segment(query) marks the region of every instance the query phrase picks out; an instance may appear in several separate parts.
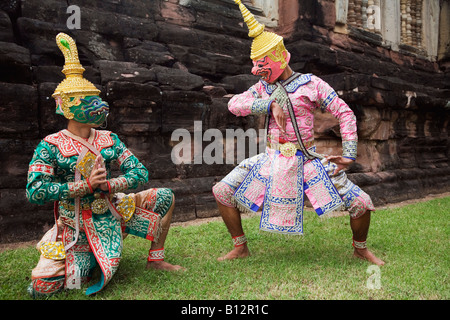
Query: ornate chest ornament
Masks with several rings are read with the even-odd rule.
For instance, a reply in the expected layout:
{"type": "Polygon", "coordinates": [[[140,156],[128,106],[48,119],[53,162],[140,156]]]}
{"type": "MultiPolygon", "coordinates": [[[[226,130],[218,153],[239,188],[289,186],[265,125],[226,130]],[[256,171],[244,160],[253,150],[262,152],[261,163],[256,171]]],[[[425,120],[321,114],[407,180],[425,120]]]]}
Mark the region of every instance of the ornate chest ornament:
{"type": "Polygon", "coordinates": [[[125,222],[129,221],[134,213],[135,211],[135,203],[132,197],[128,195],[124,195],[119,202],[116,207],[117,211],[121,214],[125,222]]]}
{"type": "Polygon", "coordinates": [[[98,214],[103,214],[107,212],[108,210],[108,206],[107,202],[104,198],[100,198],[100,196],[99,194],[95,194],[94,196],[98,199],[94,200],[91,204],[91,209],[93,213],[98,214]]]}
{"type": "Polygon", "coordinates": [[[85,178],[85,180],[89,178],[95,163],[96,157],[93,153],[89,152],[87,152],[87,153],[76,167],[85,178]]]}

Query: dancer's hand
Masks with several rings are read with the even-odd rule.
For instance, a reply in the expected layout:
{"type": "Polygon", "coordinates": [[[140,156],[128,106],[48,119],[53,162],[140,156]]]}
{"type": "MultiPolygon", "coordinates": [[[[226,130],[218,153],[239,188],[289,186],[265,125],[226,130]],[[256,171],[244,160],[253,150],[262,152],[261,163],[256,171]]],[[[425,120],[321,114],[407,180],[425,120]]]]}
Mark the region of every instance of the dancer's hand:
{"type": "Polygon", "coordinates": [[[103,162],[103,158],[99,155],[96,159],[90,176],[89,179],[91,186],[94,190],[99,187],[100,187],[100,189],[104,191],[108,191],[108,186],[106,178],[106,169],[103,162]]]}
{"type": "Polygon", "coordinates": [[[336,175],[337,174],[342,170],[348,169],[347,168],[348,166],[354,162],[354,160],[340,156],[327,156],[326,159],[328,161],[335,163],[337,166],[335,170],[332,175],[336,175]]]}
{"type": "Polygon", "coordinates": [[[283,111],[283,110],[278,103],[274,101],[272,103],[270,108],[273,116],[278,126],[283,134],[287,133],[286,132],[286,117],[283,111]]]}

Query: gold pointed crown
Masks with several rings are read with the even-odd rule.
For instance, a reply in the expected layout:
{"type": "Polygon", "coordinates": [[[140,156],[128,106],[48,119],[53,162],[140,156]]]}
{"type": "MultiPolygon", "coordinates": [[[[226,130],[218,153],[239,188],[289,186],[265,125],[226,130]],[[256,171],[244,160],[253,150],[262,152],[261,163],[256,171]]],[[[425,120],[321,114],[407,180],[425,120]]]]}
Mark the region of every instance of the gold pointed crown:
{"type": "Polygon", "coordinates": [[[248,27],[249,31],[248,36],[254,38],[251,48],[251,53],[250,58],[253,60],[257,60],[262,57],[266,55],[276,49],[280,44],[284,47],[283,41],[283,37],[271,32],[264,31],[265,26],[257,21],[251,12],[242,4],[241,0],[234,0],[236,4],[238,4],[244,20],[248,27]]]}
{"type": "Polygon", "coordinates": [[[70,106],[70,98],[94,95],[97,95],[101,92],[94,85],[83,77],[83,73],[85,70],[79,61],[78,52],[75,41],[68,35],[64,33],[59,33],[56,37],[56,43],[63,54],[65,59],[65,64],[62,73],[64,73],[66,77],[56,88],[52,96],[55,98],[59,97],[62,99],[63,105],[61,106],[65,116],[70,119],[74,117],[69,110],[70,106]]]}

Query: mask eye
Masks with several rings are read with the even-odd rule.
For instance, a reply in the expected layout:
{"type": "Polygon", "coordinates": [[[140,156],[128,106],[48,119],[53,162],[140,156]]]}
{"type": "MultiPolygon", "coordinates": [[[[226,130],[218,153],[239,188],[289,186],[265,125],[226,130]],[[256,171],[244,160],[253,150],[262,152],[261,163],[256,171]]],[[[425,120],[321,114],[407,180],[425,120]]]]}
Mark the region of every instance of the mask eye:
{"type": "Polygon", "coordinates": [[[261,64],[256,65],[260,68],[265,67],[263,66],[265,65],[261,64]]]}

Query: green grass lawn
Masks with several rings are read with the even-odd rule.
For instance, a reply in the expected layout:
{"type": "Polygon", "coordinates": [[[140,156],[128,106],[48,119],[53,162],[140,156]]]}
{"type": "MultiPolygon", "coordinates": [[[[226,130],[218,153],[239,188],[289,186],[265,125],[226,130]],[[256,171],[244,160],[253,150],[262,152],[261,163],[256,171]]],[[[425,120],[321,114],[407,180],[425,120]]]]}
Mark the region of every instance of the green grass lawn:
{"type": "MultiPolygon", "coordinates": [[[[370,264],[352,256],[351,235],[348,216],[321,218],[311,211],[305,211],[303,236],[279,235],[258,231],[259,217],[255,216],[242,220],[252,255],[247,259],[219,262],[215,260],[232,248],[231,240],[222,221],[216,221],[190,226],[172,226],[166,245],[166,261],[188,268],[185,272],[150,271],[145,269],[146,259],[149,247],[149,241],[130,236],[125,240],[124,253],[119,270],[105,289],[95,296],[87,297],[84,293],[87,286],[80,290],[65,291],[51,299],[68,300],[99,299],[104,300],[235,300],[296,300],[300,299],[349,300],[404,300],[431,299],[446,300],[450,298],[449,285],[449,258],[448,254],[450,197],[395,208],[379,210],[373,214],[368,245],[373,252],[387,263],[375,273],[370,272],[370,264]]],[[[29,277],[39,258],[39,253],[33,246],[0,252],[0,300],[29,300],[26,289],[30,281],[29,277]]]]}

